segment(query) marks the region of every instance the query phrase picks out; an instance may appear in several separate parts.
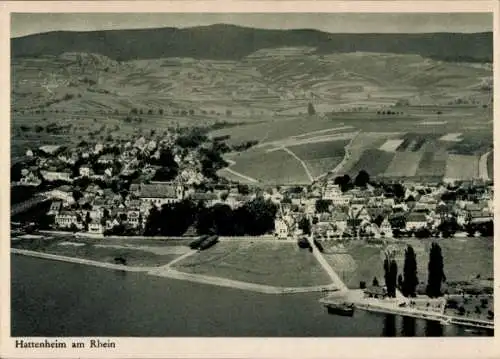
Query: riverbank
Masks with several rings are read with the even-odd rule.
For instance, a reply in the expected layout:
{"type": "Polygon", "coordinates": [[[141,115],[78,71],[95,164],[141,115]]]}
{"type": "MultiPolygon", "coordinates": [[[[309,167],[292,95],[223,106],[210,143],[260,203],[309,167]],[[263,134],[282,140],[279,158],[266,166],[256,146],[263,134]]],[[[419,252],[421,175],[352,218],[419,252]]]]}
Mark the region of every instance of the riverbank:
{"type": "Polygon", "coordinates": [[[74,263],[104,268],[116,270],[135,272],[147,272],[153,268],[147,267],[138,267],[122,265],[115,264],[102,262],[86,259],[52,254],[34,251],[15,248],[11,248],[11,253],[16,254],[40,258],[65,262],[74,263]]]}
{"type": "Polygon", "coordinates": [[[107,263],[100,262],[86,259],[70,257],[21,249],[11,248],[11,253],[51,260],[80,264],[116,270],[135,272],[142,272],[150,275],[211,285],[232,288],[266,294],[286,294],[299,293],[322,292],[330,292],[338,290],[333,284],[308,287],[282,287],[251,283],[204,275],[180,272],[171,268],[170,263],[162,267],[137,267],[107,263]]]}
{"type": "Polygon", "coordinates": [[[332,295],[319,301],[325,305],[336,303],[344,303],[353,304],[355,308],[371,312],[386,314],[390,314],[427,320],[436,321],[446,325],[451,324],[483,329],[494,330],[494,321],[490,321],[477,319],[468,318],[463,316],[460,317],[444,314],[444,300],[441,306],[434,309],[425,310],[410,306],[408,306],[408,300],[405,298],[401,300],[393,299],[384,299],[368,298],[364,297],[362,290],[351,290],[344,293],[338,293],[344,295],[332,295]]]}

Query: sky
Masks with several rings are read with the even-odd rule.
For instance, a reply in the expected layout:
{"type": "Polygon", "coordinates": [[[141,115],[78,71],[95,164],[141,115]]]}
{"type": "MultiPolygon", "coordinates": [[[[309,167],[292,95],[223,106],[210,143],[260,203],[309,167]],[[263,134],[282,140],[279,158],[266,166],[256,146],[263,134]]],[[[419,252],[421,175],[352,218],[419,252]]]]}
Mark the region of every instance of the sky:
{"type": "Polygon", "coordinates": [[[219,23],[231,24],[257,28],[276,29],[315,29],[333,33],[408,33],[443,32],[461,32],[466,33],[492,31],[493,23],[493,13],[83,13],[12,13],[11,18],[11,37],[17,37],[37,33],[61,30],[78,31],[170,27],[187,27],[209,25],[219,23]]]}

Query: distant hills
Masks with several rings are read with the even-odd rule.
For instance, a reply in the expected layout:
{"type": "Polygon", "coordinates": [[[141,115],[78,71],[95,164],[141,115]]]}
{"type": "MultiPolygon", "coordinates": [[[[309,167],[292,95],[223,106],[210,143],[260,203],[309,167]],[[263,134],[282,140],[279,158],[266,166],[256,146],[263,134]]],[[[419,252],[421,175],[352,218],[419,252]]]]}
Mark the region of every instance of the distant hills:
{"type": "Polygon", "coordinates": [[[457,62],[493,62],[493,32],[467,34],[463,33],[388,34],[332,34],[315,30],[300,29],[294,30],[275,30],[259,29],[219,24],[181,29],[173,28],[93,31],[83,32],[58,31],[31,35],[11,39],[11,53],[13,58],[28,57],[37,57],[49,55],[57,56],[69,52],[75,52],[101,54],[117,61],[181,57],[189,57],[197,59],[226,60],[238,60],[256,51],[267,48],[290,47],[315,47],[318,54],[328,54],[354,52],[369,52],[403,54],[415,54],[438,60],[457,62]]]}

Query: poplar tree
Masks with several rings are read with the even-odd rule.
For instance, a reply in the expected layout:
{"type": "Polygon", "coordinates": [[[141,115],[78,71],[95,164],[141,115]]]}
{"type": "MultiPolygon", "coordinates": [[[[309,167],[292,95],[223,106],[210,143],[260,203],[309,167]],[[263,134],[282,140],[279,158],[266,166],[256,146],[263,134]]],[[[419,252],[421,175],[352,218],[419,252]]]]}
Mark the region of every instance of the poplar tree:
{"type": "Polygon", "coordinates": [[[405,258],[403,272],[404,277],[403,278],[403,282],[402,291],[404,296],[409,297],[415,297],[416,292],[416,288],[418,284],[416,255],[413,248],[410,244],[406,249],[405,254],[405,258]]]}
{"type": "Polygon", "coordinates": [[[442,295],[441,289],[441,285],[446,279],[444,272],[444,265],[441,247],[437,243],[433,242],[430,249],[428,268],[428,282],[426,290],[428,296],[432,298],[438,297],[442,295]]]}

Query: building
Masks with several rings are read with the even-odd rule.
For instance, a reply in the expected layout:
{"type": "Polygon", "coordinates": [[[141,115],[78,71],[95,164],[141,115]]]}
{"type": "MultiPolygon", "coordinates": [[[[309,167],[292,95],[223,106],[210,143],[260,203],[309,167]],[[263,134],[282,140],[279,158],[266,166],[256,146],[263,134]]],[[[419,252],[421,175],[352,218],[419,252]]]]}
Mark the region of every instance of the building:
{"type": "Polygon", "coordinates": [[[323,199],[327,200],[331,200],[333,205],[339,206],[343,206],[348,205],[350,200],[349,196],[344,196],[344,195],[338,185],[328,184],[325,188],[323,194],[323,199]]]}
{"type": "Polygon", "coordinates": [[[426,227],[427,225],[427,218],[424,213],[415,212],[411,213],[410,213],[406,219],[406,230],[414,230],[426,227]]]}
{"type": "Polygon", "coordinates": [[[61,146],[57,145],[44,145],[46,146],[42,146],[38,149],[42,152],[49,155],[55,155],[61,148],[61,146]]]}
{"type": "Polygon", "coordinates": [[[114,156],[110,154],[106,154],[108,155],[104,155],[100,156],[97,162],[100,164],[112,164],[114,160],[114,156]]]}
{"type": "Polygon", "coordinates": [[[75,212],[64,211],[62,212],[61,212],[55,216],[55,223],[58,227],[63,228],[71,228],[73,224],[74,225],[78,227],[81,227],[78,222],[78,218],[75,212]]]}
{"type": "Polygon", "coordinates": [[[195,192],[190,196],[193,201],[205,203],[209,208],[218,202],[218,197],[215,193],[211,192],[195,192]]]}
{"type": "Polygon", "coordinates": [[[21,185],[30,186],[35,186],[35,187],[41,184],[42,181],[41,180],[35,173],[31,171],[27,171],[27,173],[21,178],[19,182],[21,185]]]}
{"type": "Polygon", "coordinates": [[[100,220],[94,219],[88,225],[88,232],[92,234],[103,234],[104,232],[104,228],[100,220]]]}
{"type": "Polygon", "coordinates": [[[392,227],[387,217],[382,221],[382,222],[379,227],[380,233],[382,235],[389,238],[393,236],[392,231],[392,227]]]}
{"type": "Polygon", "coordinates": [[[66,206],[73,204],[75,201],[73,195],[71,186],[65,185],[54,189],[46,193],[47,196],[51,198],[58,199],[62,201],[63,201],[63,205],[66,206]]]}
{"type": "Polygon", "coordinates": [[[467,223],[476,224],[486,223],[492,221],[493,221],[493,216],[490,214],[486,212],[482,211],[472,211],[470,212],[469,213],[467,223]]]}
{"type": "Polygon", "coordinates": [[[60,200],[59,200],[52,201],[52,202],[48,212],[46,213],[49,215],[57,215],[62,210],[62,206],[63,202],[60,200]]]}
{"type": "Polygon", "coordinates": [[[95,147],[94,148],[94,154],[98,154],[103,151],[104,147],[105,146],[101,143],[96,143],[95,147]]]}
{"type": "Polygon", "coordinates": [[[79,172],[80,176],[85,177],[89,177],[91,175],[92,171],[90,167],[86,165],[79,167],[79,172]]]}
{"type": "Polygon", "coordinates": [[[127,213],[127,223],[130,225],[135,228],[142,224],[141,221],[141,215],[139,210],[128,210],[127,213]]]}
{"type": "Polygon", "coordinates": [[[153,183],[151,184],[144,184],[140,185],[139,195],[138,196],[141,201],[141,206],[149,208],[153,205],[160,207],[165,204],[169,204],[174,203],[181,201],[184,197],[184,190],[183,186],[179,184],[163,183],[153,183]]]}
{"type": "Polygon", "coordinates": [[[71,181],[71,172],[67,171],[58,171],[46,170],[42,170],[41,173],[44,179],[48,181],[55,181],[59,180],[64,181],[71,181]]]}
{"type": "Polygon", "coordinates": [[[333,223],[336,233],[341,234],[347,231],[348,221],[348,215],[342,212],[334,212],[331,217],[331,222],[333,223]]]}
{"type": "Polygon", "coordinates": [[[366,298],[370,298],[383,299],[387,296],[387,292],[386,288],[377,286],[370,286],[364,290],[364,295],[366,298]]]}
{"type": "Polygon", "coordinates": [[[287,239],[289,235],[289,230],[287,222],[282,218],[276,218],[275,221],[275,234],[278,238],[279,239],[287,239]]]}

